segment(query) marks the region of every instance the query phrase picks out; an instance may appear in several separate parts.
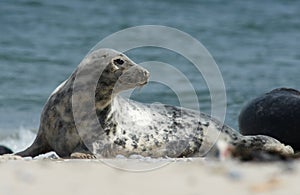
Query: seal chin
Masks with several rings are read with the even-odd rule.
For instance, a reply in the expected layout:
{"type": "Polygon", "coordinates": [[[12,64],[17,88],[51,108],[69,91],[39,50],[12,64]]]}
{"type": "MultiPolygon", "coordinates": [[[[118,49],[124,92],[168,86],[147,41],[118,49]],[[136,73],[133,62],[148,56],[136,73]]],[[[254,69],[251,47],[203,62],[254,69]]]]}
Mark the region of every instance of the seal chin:
{"type": "Polygon", "coordinates": [[[148,84],[150,76],[150,74],[146,69],[143,74],[144,74],[144,81],[138,82],[138,86],[141,87],[147,84],[148,84]]]}
{"type": "Polygon", "coordinates": [[[140,82],[136,85],[139,87],[142,87],[147,84],[148,84],[148,78],[146,81],[140,82]]]}

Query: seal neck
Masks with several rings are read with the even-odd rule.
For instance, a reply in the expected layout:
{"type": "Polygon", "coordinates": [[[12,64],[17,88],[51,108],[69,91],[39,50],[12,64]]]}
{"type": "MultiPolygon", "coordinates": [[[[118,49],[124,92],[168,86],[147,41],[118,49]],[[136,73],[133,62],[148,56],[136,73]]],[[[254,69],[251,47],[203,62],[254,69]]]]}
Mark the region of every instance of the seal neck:
{"type": "Polygon", "coordinates": [[[113,94],[113,88],[111,86],[107,86],[105,83],[99,82],[96,88],[95,95],[95,105],[97,110],[103,110],[111,104],[113,99],[114,98],[116,94],[113,94]]]}

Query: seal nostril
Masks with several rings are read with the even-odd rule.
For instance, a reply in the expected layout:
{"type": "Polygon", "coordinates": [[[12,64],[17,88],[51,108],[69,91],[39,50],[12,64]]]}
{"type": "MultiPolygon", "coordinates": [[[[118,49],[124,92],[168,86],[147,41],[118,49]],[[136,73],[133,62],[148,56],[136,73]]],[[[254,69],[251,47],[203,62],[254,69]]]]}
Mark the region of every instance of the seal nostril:
{"type": "Polygon", "coordinates": [[[144,71],[144,76],[149,77],[150,73],[148,71],[144,71]]]}

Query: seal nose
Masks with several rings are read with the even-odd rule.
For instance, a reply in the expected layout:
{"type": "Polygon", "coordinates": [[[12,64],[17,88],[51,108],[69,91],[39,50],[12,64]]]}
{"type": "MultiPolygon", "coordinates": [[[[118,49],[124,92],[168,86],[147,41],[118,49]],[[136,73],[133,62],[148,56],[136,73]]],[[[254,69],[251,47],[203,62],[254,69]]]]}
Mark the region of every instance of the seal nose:
{"type": "Polygon", "coordinates": [[[149,71],[145,70],[143,73],[145,77],[149,78],[150,76],[150,75],[149,71]]]}

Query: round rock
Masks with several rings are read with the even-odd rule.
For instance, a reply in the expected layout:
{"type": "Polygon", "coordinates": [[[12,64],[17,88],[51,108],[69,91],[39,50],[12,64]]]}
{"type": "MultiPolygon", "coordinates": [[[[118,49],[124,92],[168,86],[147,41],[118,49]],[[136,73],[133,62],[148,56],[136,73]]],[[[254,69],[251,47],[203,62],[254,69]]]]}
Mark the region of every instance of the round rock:
{"type": "Polygon", "coordinates": [[[14,152],[12,150],[5,146],[0,145],[0,155],[7,154],[11,154],[14,152]]]}
{"type": "Polygon", "coordinates": [[[294,89],[284,88],[279,88],[271,91],[253,100],[246,105],[242,110],[239,116],[239,124],[240,132],[244,135],[267,135],[273,137],[277,139],[285,144],[291,145],[295,151],[300,151],[300,96],[300,92],[294,89]]]}

